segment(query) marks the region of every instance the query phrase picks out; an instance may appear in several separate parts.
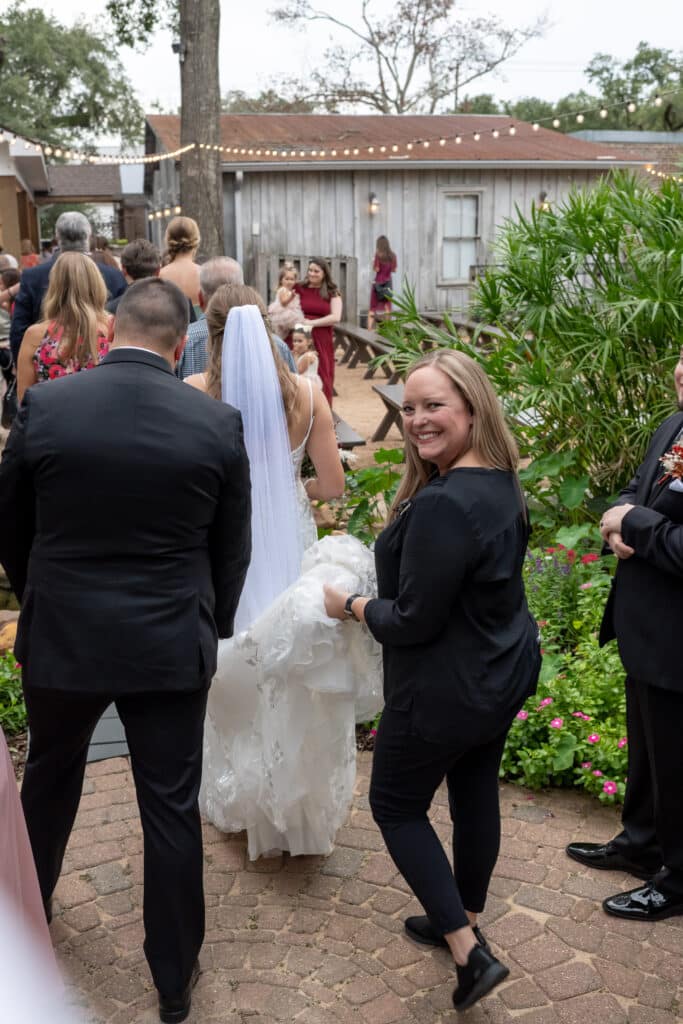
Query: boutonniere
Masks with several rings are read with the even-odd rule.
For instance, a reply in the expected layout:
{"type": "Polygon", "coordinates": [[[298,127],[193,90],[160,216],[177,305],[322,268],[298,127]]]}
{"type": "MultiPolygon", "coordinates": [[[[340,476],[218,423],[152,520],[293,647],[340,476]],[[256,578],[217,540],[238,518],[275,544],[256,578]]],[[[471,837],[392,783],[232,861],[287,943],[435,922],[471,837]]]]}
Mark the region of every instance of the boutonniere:
{"type": "Polygon", "coordinates": [[[667,479],[683,479],[683,444],[673,444],[671,449],[659,458],[665,472],[656,483],[660,484],[664,483],[667,479]]]}

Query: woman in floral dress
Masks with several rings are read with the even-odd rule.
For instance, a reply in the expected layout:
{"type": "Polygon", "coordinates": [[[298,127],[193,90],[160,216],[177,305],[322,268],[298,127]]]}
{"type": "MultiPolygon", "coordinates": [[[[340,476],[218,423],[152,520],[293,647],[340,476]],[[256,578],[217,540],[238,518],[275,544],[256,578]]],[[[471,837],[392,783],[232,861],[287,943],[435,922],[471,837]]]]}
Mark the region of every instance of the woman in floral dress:
{"type": "Polygon", "coordinates": [[[76,252],[66,252],[59,257],[51,271],[48,290],[43,305],[44,319],[30,327],[24,334],[19,354],[17,368],[17,384],[18,400],[22,401],[25,390],[37,382],[49,380],[95,366],[108,352],[111,317],[106,313],[107,288],[95,263],[86,255],[76,252]]]}

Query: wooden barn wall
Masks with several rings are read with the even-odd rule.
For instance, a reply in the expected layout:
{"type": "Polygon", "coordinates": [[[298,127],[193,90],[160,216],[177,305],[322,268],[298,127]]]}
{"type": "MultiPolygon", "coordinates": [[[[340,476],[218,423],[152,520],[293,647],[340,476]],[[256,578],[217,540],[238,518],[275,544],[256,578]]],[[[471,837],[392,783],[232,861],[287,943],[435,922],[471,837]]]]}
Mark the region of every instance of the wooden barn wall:
{"type": "Polygon", "coordinates": [[[439,219],[440,196],[443,188],[481,190],[480,263],[490,262],[496,230],[507,217],[514,215],[516,205],[527,212],[543,190],[552,202],[561,199],[574,184],[584,185],[597,176],[595,171],[513,170],[462,170],[447,168],[435,170],[282,171],[245,173],[241,189],[242,253],[248,278],[253,273],[255,253],[302,253],[358,257],[358,302],[360,310],[366,309],[369,301],[375,238],[386,233],[398,257],[397,287],[405,277],[415,287],[419,307],[427,309],[461,309],[467,304],[467,285],[454,287],[438,284],[440,252],[439,219]],[[369,193],[374,192],[380,204],[377,214],[369,213],[369,193]]]}

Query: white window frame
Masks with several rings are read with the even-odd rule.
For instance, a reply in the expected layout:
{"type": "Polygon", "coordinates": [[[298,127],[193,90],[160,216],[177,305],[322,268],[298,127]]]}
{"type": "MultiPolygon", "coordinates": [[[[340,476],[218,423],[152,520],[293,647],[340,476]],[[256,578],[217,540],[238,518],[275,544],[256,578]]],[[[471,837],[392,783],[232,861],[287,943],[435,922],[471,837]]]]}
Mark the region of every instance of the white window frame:
{"type": "Polygon", "coordinates": [[[452,279],[443,277],[443,260],[446,200],[450,197],[472,196],[477,199],[477,235],[475,236],[476,256],[475,264],[481,264],[481,254],[483,250],[483,203],[484,189],[466,186],[442,186],[439,191],[437,224],[438,232],[438,265],[437,284],[441,287],[461,286],[470,284],[469,276],[461,279],[452,279]]]}

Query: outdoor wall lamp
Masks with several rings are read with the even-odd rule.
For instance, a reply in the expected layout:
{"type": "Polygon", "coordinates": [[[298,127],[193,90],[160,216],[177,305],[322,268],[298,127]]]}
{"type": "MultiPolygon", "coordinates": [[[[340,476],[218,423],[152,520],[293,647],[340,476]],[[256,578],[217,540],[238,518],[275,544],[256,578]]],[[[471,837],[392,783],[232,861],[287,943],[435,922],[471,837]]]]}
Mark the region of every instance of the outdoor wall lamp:
{"type": "Polygon", "coordinates": [[[542,190],[539,194],[538,209],[543,212],[547,212],[551,210],[551,205],[548,199],[548,193],[542,190]]]}
{"type": "Polygon", "coordinates": [[[374,192],[370,192],[369,197],[369,214],[374,215],[379,211],[380,203],[377,196],[374,192]]]}

